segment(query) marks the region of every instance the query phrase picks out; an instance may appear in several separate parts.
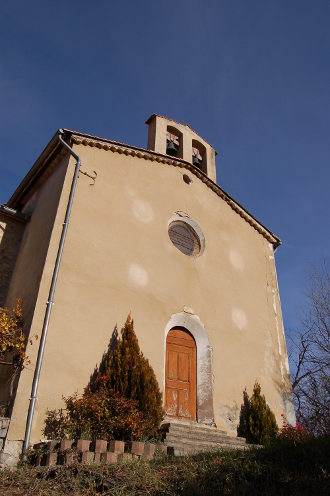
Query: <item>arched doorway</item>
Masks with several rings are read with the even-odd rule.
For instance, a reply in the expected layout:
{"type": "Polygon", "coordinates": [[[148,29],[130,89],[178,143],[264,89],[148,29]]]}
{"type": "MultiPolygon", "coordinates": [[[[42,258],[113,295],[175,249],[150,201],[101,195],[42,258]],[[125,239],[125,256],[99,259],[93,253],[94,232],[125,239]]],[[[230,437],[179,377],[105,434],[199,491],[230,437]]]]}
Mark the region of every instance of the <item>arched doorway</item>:
{"type": "Polygon", "coordinates": [[[196,420],[196,387],[197,383],[196,366],[196,344],[194,339],[190,333],[183,327],[174,327],[168,332],[166,340],[165,382],[165,411],[167,416],[189,420],[196,420]]]}
{"type": "MultiPolygon", "coordinates": [[[[164,392],[166,392],[166,379],[166,348],[167,336],[173,329],[180,328],[188,331],[195,341],[197,350],[197,406],[196,419],[199,423],[207,425],[215,425],[213,407],[213,390],[212,367],[212,349],[204,326],[199,317],[193,313],[184,311],[179,313],[173,314],[167,323],[164,330],[164,392]]],[[[166,394],[164,394],[164,409],[166,404],[166,394]]]]}

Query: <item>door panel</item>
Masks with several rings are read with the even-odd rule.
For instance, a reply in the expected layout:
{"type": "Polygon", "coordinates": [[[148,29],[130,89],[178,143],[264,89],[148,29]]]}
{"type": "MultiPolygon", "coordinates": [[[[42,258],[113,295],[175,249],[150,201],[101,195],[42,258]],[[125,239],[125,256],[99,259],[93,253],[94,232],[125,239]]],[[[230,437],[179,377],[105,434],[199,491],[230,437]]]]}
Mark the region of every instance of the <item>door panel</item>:
{"type": "Polygon", "coordinates": [[[189,392],[186,390],[179,390],[178,393],[179,398],[178,403],[178,415],[176,415],[180,418],[192,419],[191,416],[189,401],[189,392]]]}
{"type": "Polygon", "coordinates": [[[166,344],[165,388],[165,409],[167,416],[192,420],[196,420],[196,347],[194,339],[187,331],[182,328],[173,328],[168,334],[166,344]]]}
{"type": "Polygon", "coordinates": [[[170,379],[177,379],[177,368],[178,354],[176,351],[172,350],[168,350],[168,375],[170,379]]]}
{"type": "Polygon", "coordinates": [[[178,391],[175,389],[167,388],[166,391],[166,412],[168,416],[175,417],[178,409],[178,391]]]}
{"type": "Polygon", "coordinates": [[[178,356],[178,379],[182,381],[189,382],[189,374],[191,357],[190,354],[186,353],[180,353],[178,356]]]}

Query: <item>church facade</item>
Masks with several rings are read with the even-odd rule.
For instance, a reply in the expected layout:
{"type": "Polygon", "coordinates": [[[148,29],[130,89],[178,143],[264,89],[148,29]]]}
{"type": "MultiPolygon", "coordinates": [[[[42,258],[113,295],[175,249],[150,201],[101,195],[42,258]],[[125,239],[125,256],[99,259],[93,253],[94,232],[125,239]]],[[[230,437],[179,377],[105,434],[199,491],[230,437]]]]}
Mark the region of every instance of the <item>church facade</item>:
{"type": "MultiPolygon", "coordinates": [[[[15,306],[17,298],[22,298],[26,336],[38,335],[38,340],[28,341],[27,350],[31,363],[20,373],[6,442],[23,440],[26,435],[26,423],[47,309],[49,317],[30,428],[30,442],[41,440],[46,410],[63,406],[62,397],[84,389],[94,368],[98,364],[116,326],[121,327],[130,312],[140,346],[155,372],[163,395],[165,414],[170,419],[186,420],[215,426],[235,436],[244,389],[251,393],[256,379],[280,425],[282,413],[292,424],[294,420],[288,362],[277,281],[274,254],[281,241],[216,184],[215,150],[188,126],[154,114],[146,121],[149,127],[148,150],[68,130],[58,131],[0,213],[1,234],[0,257],[1,264],[0,305],[15,306]],[[48,300],[60,249],[61,251],[52,302],[48,300]],[[66,225],[65,241],[62,246],[63,226],[71,197],[70,216],[66,225]],[[76,172],[77,180],[72,192],[76,172]]],[[[2,367],[1,403],[7,402],[6,370],[2,367]]]]}

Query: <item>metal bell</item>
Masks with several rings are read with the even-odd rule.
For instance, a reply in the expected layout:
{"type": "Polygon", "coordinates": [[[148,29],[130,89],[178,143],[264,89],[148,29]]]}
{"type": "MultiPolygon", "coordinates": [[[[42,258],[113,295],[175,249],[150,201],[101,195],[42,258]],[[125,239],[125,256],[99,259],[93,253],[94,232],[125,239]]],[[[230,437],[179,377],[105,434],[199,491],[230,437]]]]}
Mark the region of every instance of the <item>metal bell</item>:
{"type": "Polygon", "coordinates": [[[201,166],[201,162],[198,158],[197,156],[193,155],[192,160],[193,165],[199,167],[201,166]]]}
{"type": "Polygon", "coordinates": [[[178,151],[173,141],[171,141],[167,144],[167,148],[166,153],[169,155],[173,156],[177,156],[178,152],[178,151]]]}

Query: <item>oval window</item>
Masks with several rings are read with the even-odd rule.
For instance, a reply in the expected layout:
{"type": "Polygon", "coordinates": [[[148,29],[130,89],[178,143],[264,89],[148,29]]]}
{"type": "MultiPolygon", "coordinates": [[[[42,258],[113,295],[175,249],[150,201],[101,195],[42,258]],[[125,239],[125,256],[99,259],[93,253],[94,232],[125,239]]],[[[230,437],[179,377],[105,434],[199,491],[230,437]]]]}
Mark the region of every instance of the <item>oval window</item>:
{"type": "Polygon", "coordinates": [[[202,249],[202,244],[201,239],[199,235],[194,228],[190,224],[194,222],[189,219],[189,221],[184,220],[176,220],[170,223],[168,230],[169,237],[175,247],[179,250],[186,255],[191,256],[196,256],[200,254],[202,249]]]}

